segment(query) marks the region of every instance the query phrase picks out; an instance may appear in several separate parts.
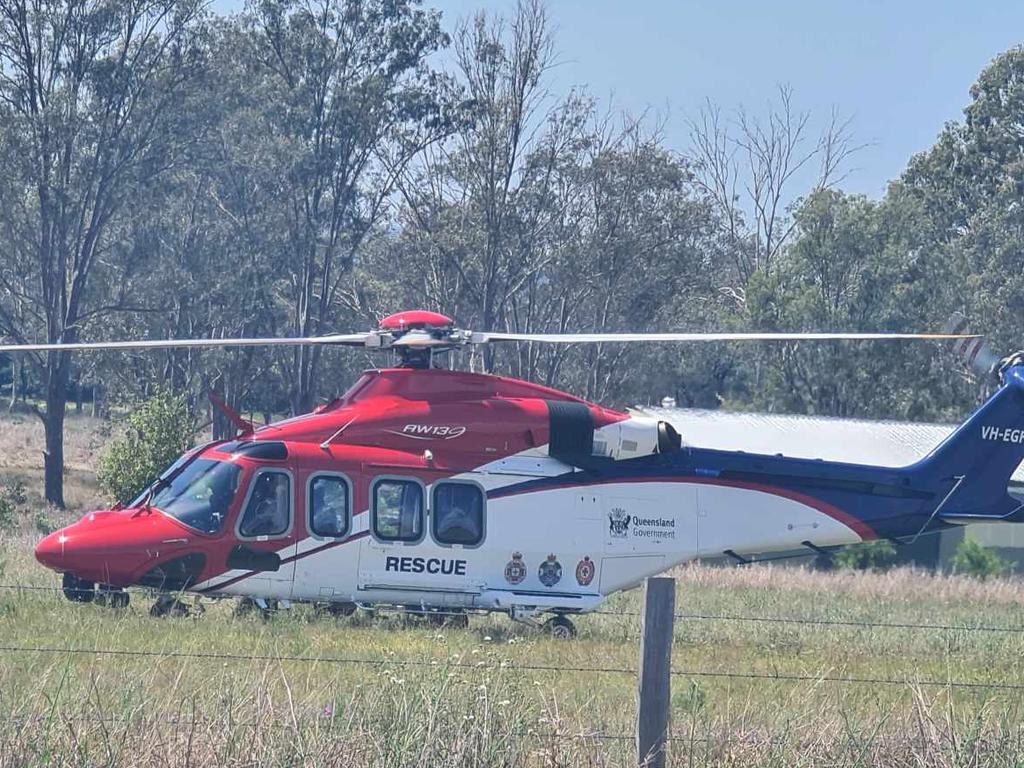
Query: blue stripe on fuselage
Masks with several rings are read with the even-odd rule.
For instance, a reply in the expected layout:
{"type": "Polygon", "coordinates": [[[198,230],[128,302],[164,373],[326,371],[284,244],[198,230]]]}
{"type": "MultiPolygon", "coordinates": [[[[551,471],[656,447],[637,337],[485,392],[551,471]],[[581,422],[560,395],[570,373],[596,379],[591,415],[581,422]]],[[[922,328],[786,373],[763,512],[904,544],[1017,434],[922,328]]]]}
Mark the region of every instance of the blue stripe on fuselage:
{"type": "Polygon", "coordinates": [[[679,451],[622,461],[590,457],[579,460],[582,468],[556,477],[535,479],[491,491],[492,498],[553,488],[616,482],[657,481],[732,484],[815,503],[822,511],[855,526],[858,522],[879,536],[895,538],[916,534],[928,523],[928,531],[948,527],[941,517],[1024,521],[1024,504],[1008,493],[1009,478],[1024,457],[1024,362],[1024,353],[1016,356],[1001,370],[1002,386],[944,441],[925,458],[907,467],[894,468],[687,447],[679,451]]]}
{"type": "MultiPolygon", "coordinates": [[[[916,533],[931,514],[937,501],[937,490],[919,485],[911,472],[901,469],[695,448],[690,447],[671,454],[662,454],[622,461],[587,460],[587,468],[548,478],[537,478],[489,491],[489,499],[559,488],[623,482],[680,482],[738,484],[768,493],[792,497],[796,494],[816,500],[821,508],[834,507],[882,537],[898,537],[916,533]]],[[[932,528],[948,527],[938,522],[932,528]]]]}

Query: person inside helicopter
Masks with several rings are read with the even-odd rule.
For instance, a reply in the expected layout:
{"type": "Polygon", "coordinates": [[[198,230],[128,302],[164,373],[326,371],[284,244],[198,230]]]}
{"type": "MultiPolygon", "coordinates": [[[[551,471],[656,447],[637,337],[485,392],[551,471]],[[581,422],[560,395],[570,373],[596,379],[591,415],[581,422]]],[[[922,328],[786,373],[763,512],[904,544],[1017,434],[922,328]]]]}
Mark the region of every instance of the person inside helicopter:
{"type": "Polygon", "coordinates": [[[239,528],[240,535],[244,537],[271,536],[283,534],[288,529],[290,483],[287,475],[277,472],[264,472],[257,477],[239,528]]]}
{"type": "Polygon", "coordinates": [[[480,543],[482,530],[482,505],[479,488],[465,484],[445,484],[434,496],[435,534],[438,540],[447,544],[474,545],[480,543]]]}
{"type": "MultiPolygon", "coordinates": [[[[174,475],[175,467],[164,473],[153,488],[149,505],[193,528],[207,534],[214,534],[221,530],[238,487],[241,469],[233,463],[201,459],[197,459],[181,466],[174,475]]],[[[152,491],[147,490],[131,506],[143,504],[152,491]]]]}
{"type": "Polygon", "coordinates": [[[348,486],[344,480],[336,477],[322,476],[314,479],[311,484],[312,533],[319,536],[336,537],[344,535],[347,529],[348,486]]]}

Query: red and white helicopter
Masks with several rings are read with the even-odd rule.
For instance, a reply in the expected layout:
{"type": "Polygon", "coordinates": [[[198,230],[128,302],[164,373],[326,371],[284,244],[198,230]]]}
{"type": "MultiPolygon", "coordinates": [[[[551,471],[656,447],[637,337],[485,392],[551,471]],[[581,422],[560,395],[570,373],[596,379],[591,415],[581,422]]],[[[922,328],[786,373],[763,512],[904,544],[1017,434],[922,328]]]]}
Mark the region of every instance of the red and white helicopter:
{"type": "Polygon", "coordinates": [[[461,331],[445,316],[424,310],[394,314],[369,333],[292,339],[182,340],[0,346],[0,352],[327,343],[398,352],[400,366],[365,372],[343,396],[308,413],[195,448],[170,466],[138,499],[93,513],[43,539],[34,551],[39,562],[61,574],[68,599],[127,604],[126,586],[141,585],[164,591],[153,613],[184,610],[176,595],[240,596],[255,601],[304,601],[325,604],[342,613],[364,606],[394,605],[437,616],[496,610],[529,622],[546,613],[552,634],[568,638],[575,631],[568,616],[597,608],[610,594],[636,586],[646,577],[700,556],[771,552],[803,547],[819,550],[878,537],[897,539],[975,520],[1020,520],[1024,506],[1007,489],[1009,476],[1024,456],[1024,364],[1015,356],[998,366],[1003,385],[979,411],[926,458],[907,467],[894,468],[705,449],[685,444],[670,424],[605,408],[557,390],[520,380],[430,367],[433,354],[472,345],[507,342],[586,342],[960,339],[972,355],[983,349],[979,338],[962,334],[814,333],[515,334],[461,331]]]}

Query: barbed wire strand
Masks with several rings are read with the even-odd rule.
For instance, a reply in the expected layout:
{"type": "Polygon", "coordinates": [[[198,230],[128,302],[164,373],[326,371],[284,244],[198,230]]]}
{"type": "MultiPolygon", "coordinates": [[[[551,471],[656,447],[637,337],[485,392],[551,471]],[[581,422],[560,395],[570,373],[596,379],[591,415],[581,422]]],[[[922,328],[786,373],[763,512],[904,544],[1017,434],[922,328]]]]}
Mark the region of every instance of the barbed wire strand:
{"type": "MultiPolygon", "coordinates": [[[[567,672],[636,675],[636,669],[617,667],[595,667],[502,663],[495,665],[481,661],[470,663],[459,660],[374,659],[354,657],[248,654],[91,648],[0,645],[0,652],[19,653],[34,653],[180,659],[196,659],[222,661],[263,661],[279,663],[310,663],[378,666],[480,669],[507,671],[567,672]]],[[[827,682],[841,684],[858,684],[916,686],[995,690],[1024,690],[1024,683],[951,681],[870,677],[852,677],[790,673],[742,672],[693,669],[672,669],[672,675],[682,677],[698,677],[799,682],[827,682]]]]}
{"type": "MultiPolygon", "coordinates": [[[[174,726],[217,725],[232,728],[263,728],[289,731],[330,730],[338,719],[333,716],[310,713],[311,717],[294,723],[270,722],[201,716],[168,718],[159,715],[107,716],[77,715],[73,716],[57,715],[8,716],[4,722],[18,726],[35,726],[51,722],[63,724],[77,723],[103,725],[169,725],[174,726]]],[[[636,734],[591,732],[543,731],[526,730],[494,734],[496,738],[506,737],[550,741],[609,741],[632,742],[636,740],[636,734]]],[[[668,734],[666,742],[717,747],[736,743],[757,744],[769,744],[781,742],[782,738],[777,736],[739,735],[724,735],[716,737],[668,734]]],[[[362,738],[357,734],[351,734],[352,738],[362,738]]],[[[901,736],[901,743],[908,740],[901,736]]]]}
{"type": "Polygon", "coordinates": [[[497,665],[481,661],[469,662],[459,660],[439,659],[429,661],[408,659],[370,658],[330,656],[312,656],[269,654],[239,654],[212,652],[198,652],[65,647],[22,646],[0,645],[0,652],[23,653],[40,653],[77,655],[102,655],[124,657],[191,659],[223,661],[262,661],[280,663],[315,663],[345,665],[419,667],[534,671],[543,672],[576,672],[602,674],[619,674],[636,675],[636,669],[611,667],[593,667],[502,663],[497,665]]]}
{"type": "MultiPolygon", "coordinates": [[[[673,618],[683,620],[752,622],[757,623],[788,623],[802,625],[835,626],[869,628],[1004,633],[1024,633],[1024,626],[966,625],[902,622],[891,622],[845,619],[833,619],[808,617],[761,616],[734,614],[689,613],[675,613],[673,618]]],[[[370,609],[377,613],[398,614],[417,616],[452,617],[464,616],[468,613],[486,614],[486,611],[449,610],[425,608],[381,606],[370,609]]],[[[0,589],[53,592],[63,592],[63,588],[37,585],[0,584],[0,589]]],[[[641,611],[625,611],[595,610],[577,614],[582,616],[593,615],[620,617],[642,617],[641,611]]],[[[213,596],[202,596],[209,599],[213,596]]]]}
{"type": "MultiPolygon", "coordinates": [[[[311,730],[320,728],[327,729],[334,725],[336,720],[333,716],[310,713],[311,717],[296,724],[247,720],[239,720],[206,716],[168,718],[157,715],[149,716],[145,715],[112,717],[83,715],[67,716],[51,715],[11,716],[5,717],[5,722],[21,726],[38,725],[49,722],[106,725],[156,724],[167,726],[221,725],[228,727],[287,730],[311,730]]],[[[628,734],[607,734],[599,732],[583,733],[573,733],[561,731],[510,731],[496,736],[551,740],[634,740],[636,736],[628,734]]],[[[699,737],[693,741],[711,743],[719,740],[699,737]]],[[[670,740],[683,740],[683,737],[670,737],[670,740]]]]}
{"type": "MultiPolygon", "coordinates": [[[[1024,633],[1024,626],[964,625],[903,622],[888,622],[846,619],[831,619],[808,617],[758,616],[733,614],[678,613],[673,617],[680,620],[735,621],[770,623],[789,623],[803,625],[841,626],[852,627],[925,630],[1009,633],[1024,633]]],[[[638,617],[642,615],[640,611],[628,611],[620,612],[599,610],[590,613],[600,615],[638,617]]]]}

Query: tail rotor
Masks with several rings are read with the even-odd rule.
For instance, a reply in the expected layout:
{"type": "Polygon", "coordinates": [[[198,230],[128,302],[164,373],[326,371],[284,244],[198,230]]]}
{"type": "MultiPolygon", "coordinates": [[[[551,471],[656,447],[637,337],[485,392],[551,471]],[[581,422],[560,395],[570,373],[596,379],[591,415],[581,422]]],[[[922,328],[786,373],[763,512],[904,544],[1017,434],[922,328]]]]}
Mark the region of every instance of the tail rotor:
{"type": "Polygon", "coordinates": [[[1004,360],[993,351],[983,336],[970,335],[967,319],[961,312],[955,312],[950,318],[944,330],[952,336],[962,336],[954,341],[954,350],[965,367],[985,379],[993,376],[998,377],[1001,370],[1004,366],[1004,360]]]}

